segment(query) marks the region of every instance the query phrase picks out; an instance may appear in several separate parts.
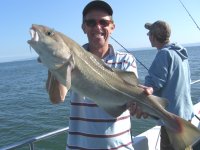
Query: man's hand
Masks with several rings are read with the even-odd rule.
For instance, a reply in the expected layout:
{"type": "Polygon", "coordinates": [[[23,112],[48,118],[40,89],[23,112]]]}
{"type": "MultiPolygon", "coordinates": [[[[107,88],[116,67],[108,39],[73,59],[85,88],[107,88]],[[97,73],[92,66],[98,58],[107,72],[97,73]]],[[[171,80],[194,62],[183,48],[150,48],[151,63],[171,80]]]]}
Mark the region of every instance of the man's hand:
{"type": "MultiPolygon", "coordinates": [[[[135,114],[136,118],[140,119],[141,117],[146,118],[148,117],[148,113],[142,111],[142,109],[135,103],[128,103],[127,106],[128,110],[129,109],[131,116],[134,116],[135,114]]],[[[144,89],[144,93],[148,95],[151,95],[153,92],[153,88],[152,87],[148,87],[141,85],[137,85],[140,87],[144,89]]]]}
{"type": "Polygon", "coordinates": [[[138,85],[138,87],[140,87],[144,89],[144,93],[148,95],[152,95],[153,93],[153,88],[152,87],[148,87],[143,85],[138,85]]]}
{"type": "Polygon", "coordinates": [[[128,104],[127,105],[128,108],[130,112],[131,117],[132,116],[136,116],[136,118],[140,119],[141,117],[146,118],[148,117],[148,115],[145,111],[144,113],[141,108],[135,103],[130,103],[128,104]]]}

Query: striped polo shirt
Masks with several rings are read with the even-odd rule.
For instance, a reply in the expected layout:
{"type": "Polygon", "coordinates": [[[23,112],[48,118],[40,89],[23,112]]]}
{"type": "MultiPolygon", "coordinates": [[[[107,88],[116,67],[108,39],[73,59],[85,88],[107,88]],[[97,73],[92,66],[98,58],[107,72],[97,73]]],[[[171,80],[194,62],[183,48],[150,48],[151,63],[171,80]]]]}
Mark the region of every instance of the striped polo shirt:
{"type": "MultiPolygon", "coordinates": [[[[118,117],[114,118],[107,113],[91,100],[89,98],[83,97],[76,93],[72,91],[70,99],[70,105],[69,130],[67,142],[67,150],[78,150],[76,149],[86,150],[133,150],[131,135],[131,129],[130,114],[128,110],[127,110],[118,117]]],[[[135,72],[137,77],[137,70],[135,58],[130,54],[127,53],[114,51],[113,47],[110,44],[109,49],[109,53],[103,60],[107,65],[111,67],[116,68],[123,70],[135,72]]],[[[86,49],[88,49],[88,44],[82,46],[86,49]]]]}

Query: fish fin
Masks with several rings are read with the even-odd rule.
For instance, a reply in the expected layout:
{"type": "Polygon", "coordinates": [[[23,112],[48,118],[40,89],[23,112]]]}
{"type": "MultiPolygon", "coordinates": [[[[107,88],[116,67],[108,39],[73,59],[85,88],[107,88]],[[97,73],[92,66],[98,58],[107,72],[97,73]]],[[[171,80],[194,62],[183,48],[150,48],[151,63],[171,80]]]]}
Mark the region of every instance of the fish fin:
{"type": "Polygon", "coordinates": [[[71,87],[71,73],[75,66],[75,62],[73,56],[70,56],[69,61],[67,62],[60,68],[55,71],[54,69],[53,72],[54,73],[56,78],[59,82],[65,86],[66,86],[66,87],[68,91],[71,87]],[[64,72],[64,82],[62,79],[62,75],[64,72]]]}
{"type": "Polygon", "coordinates": [[[66,64],[67,68],[66,69],[66,85],[67,89],[70,89],[71,85],[71,73],[75,66],[75,62],[73,56],[71,55],[68,62],[66,64]]]}
{"type": "Polygon", "coordinates": [[[119,117],[126,109],[127,111],[127,108],[125,104],[124,106],[114,107],[107,107],[109,108],[104,107],[103,109],[110,115],[115,118],[119,117]]]}
{"type": "Polygon", "coordinates": [[[121,78],[127,83],[133,86],[135,86],[139,84],[137,77],[134,72],[130,72],[117,69],[113,68],[113,69],[120,78],[121,78]]]}
{"type": "Polygon", "coordinates": [[[153,103],[156,103],[160,105],[164,108],[166,108],[168,105],[169,101],[165,98],[160,97],[152,95],[148,95],[148,98],[149,96],[151,100],[155,102],[153,103]]]}
{"type": "Polygon", "coordinates": [[[66,74],[66,85],[67,89],[70,89],[71,87],[71,75],[72,67],[69,65],[68,64],[66,71],[67,71],[66,74]]]}
{"type": "Polygon", "coordinates": [[[179,117],[174,115],[175,117],[176,122],[180,125],[180,129],[179,127],[178,131],[171,130],[171,129],[166,127],[166,130],[168,134],[170,141],[175,149],[176,150],[183,150],[190,147],[192,145],[198,142],[200,142],[200,130],[188,121],[185,120],[179,117]]]}

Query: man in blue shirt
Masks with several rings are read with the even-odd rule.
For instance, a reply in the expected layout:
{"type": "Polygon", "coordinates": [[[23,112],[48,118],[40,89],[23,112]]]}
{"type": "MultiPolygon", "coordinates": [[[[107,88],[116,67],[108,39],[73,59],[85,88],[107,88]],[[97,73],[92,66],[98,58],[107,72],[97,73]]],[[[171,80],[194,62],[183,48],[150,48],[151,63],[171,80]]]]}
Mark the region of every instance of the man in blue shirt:
{"type": "MultiPolygon", "coordinates": [[[[147,34],[151,43],[151,47],[156,47],[158,51],[156,56],[148,72],[150,74],[145,77],[145,85],[153,88],[155,95],[169,99],[169,104],[166,109],[166,110],[175,114],[179,116],[188,121],[193,117],[193,106],[191,98],[191,93],[190,84],[191,80],[190,75],[190,69],[188,61],[188,56],[186,48],[182,47],[182,46],[175,43],[170,43],[170,40],[169,40],[171,32],[170,26],[164,21],[157,21],[152,24],[147,22],[144,27],[150,31],[147,34]]],[[[174,150],[171,145],[167,134],[164,125],[161,128],[161,150],[174,150]]]]}

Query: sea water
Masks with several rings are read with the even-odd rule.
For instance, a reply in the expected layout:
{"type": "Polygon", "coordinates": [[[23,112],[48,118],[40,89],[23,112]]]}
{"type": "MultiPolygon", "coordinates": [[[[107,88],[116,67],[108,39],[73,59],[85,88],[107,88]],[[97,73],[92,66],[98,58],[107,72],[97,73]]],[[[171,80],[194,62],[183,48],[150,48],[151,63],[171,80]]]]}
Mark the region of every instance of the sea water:
{"type": "MultiPolygon", "coordinates": [[[[19,61],[0,63],[0,148],[6,145],[15,143],[25,139],[40,135],[58,129],[68,126],[69,108],[69,101],[66,97],[66,102],[56,105],[51,104],[47,93],[45,89],[45,84],[47,76],[47,68],[40,64],[34,59],[34,60],[19,61]]],[[[193,81],[200,79],[200,47],[188,47],[189,61],[191,69],[191,77],[193,81]]],[[[40,150],[60,150],[65,149],[66,141],[66,135],[65,133],[57,137],[54,137],[50,139],[42,141],[37,143],[35,147],[40,150]]],[[[132,132],[134,136],[142,132],[155,125],[155,122],[150,119],[138,119],[132,118],[132,132]]],[[[155,56],[157,50],[140,50],[138,51],[131,51],[140,62],[142,62],[148,69],[155,56]]],[[[199,102],[200,94],[199,95],[200,87],[200,83],[192,84],[192,99],[194,104],[199,102]]],[[[137,63],[138,67],[139,77],[140,82],[143,83],[145,75],[149,72],[139,63],[137,63]]],[[[26,147],[22,149],[29,149],[26,147]]]]}

